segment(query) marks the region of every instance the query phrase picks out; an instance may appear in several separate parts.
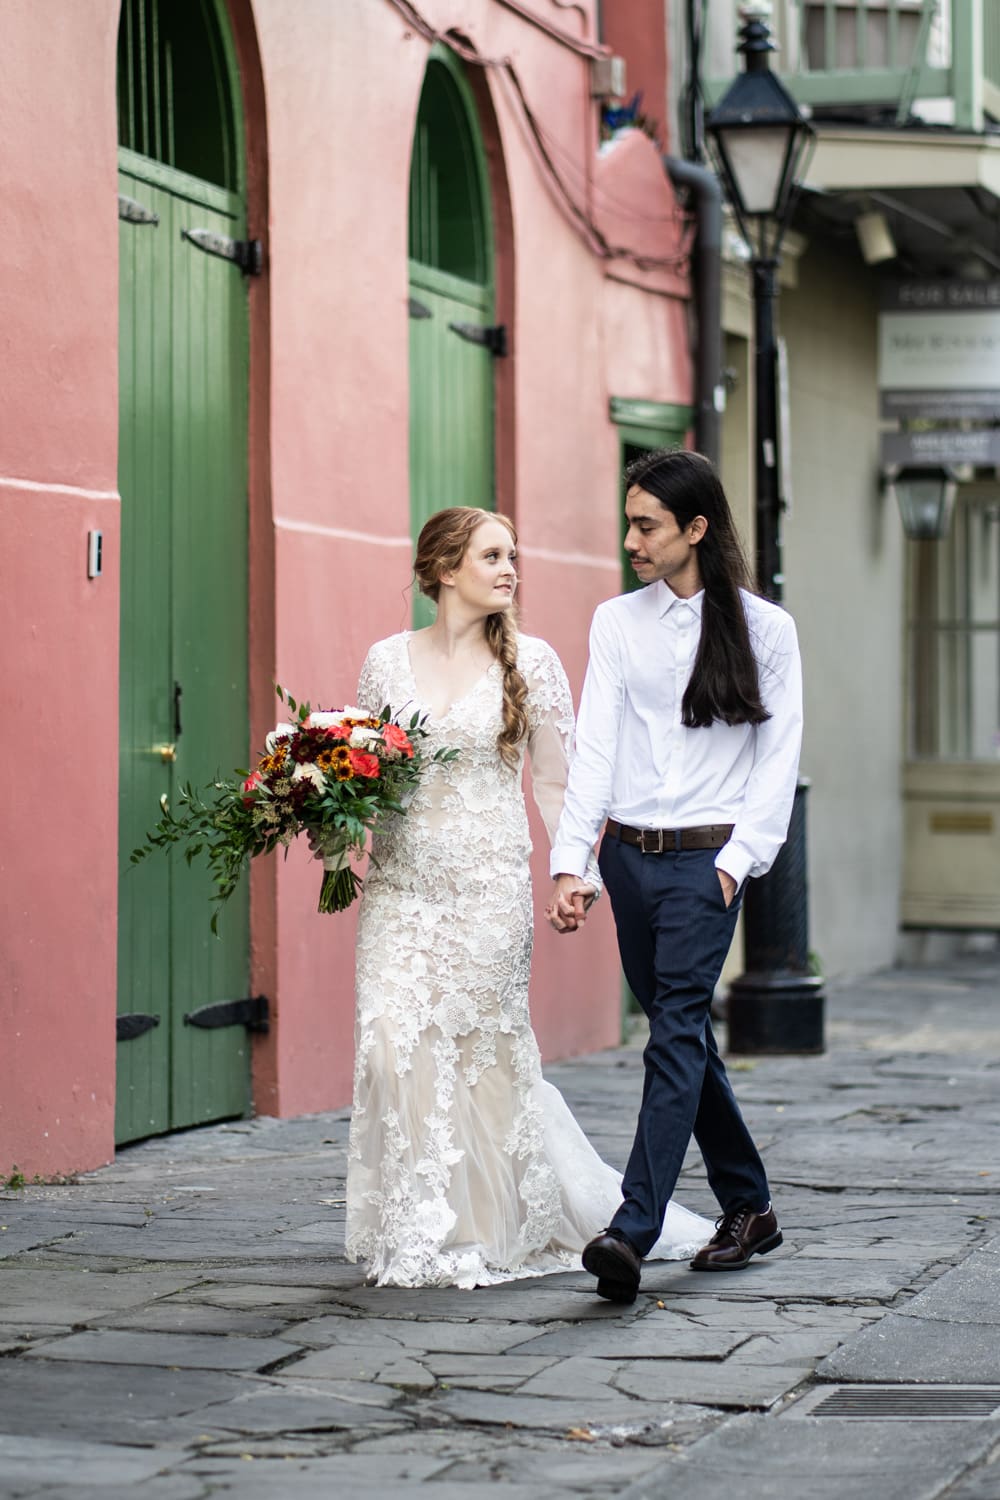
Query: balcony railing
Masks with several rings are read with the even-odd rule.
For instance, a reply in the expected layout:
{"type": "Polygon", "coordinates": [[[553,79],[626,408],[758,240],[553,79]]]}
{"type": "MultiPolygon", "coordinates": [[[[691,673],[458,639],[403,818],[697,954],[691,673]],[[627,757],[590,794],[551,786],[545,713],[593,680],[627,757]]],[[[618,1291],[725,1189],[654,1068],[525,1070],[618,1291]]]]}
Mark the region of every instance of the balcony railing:
{"type": "MultiPolygon", "coordinates": [[[[992,120],[1000,120],[1000,0],[776,0],[773,28],[779,45],[778,70],[798,100],[818,110],[851,110],[904,124],[917,101],[927,118],[975,132],[992,120]]],[[[706,90],[712,102],[722,93],[729,79],[711,79],[706,90]]],[[[720,37],[716,31],[713,60],[718,66],[720,37]]],[[[724,5],[716,15],[715,26],[723,25],[724,5]]]]}

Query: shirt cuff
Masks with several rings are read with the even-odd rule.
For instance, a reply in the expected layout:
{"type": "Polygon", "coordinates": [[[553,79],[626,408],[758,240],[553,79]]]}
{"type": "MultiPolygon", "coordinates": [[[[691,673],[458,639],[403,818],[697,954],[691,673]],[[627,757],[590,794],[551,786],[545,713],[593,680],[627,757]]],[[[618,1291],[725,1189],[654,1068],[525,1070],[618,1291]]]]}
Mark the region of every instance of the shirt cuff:
{"type": "Polygon", "coordinates": [[[722,848],[717,855],[715,861],[716,868],[729,874],[735,881],[738,888],[747,879],[754,864],[753,856],[744,848],[730,840],[722,848]]]}
{"type": "Polygon", "coordinates": [[[591,852],[590,848],[580,849],[569,846],[554,846],[551,851],[550,860],[550,873],[553,879],[564,873],[582,878],[586,871],[588,859],[591,852]]]}

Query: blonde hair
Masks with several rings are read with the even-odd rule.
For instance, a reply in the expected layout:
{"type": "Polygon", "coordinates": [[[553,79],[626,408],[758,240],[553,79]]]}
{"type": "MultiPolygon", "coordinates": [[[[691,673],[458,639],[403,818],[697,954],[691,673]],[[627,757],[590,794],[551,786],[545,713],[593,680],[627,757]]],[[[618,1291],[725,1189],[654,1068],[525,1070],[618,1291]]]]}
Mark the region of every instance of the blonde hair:
{"type": "MultiPolygon", "coordinates": [[[[414,576],[421,592],[437,604],[440,595],[442,574],[458,570],[467,554],[474,532],[486,521],[497,521],[506,528],[515,544],[517,539],[514,526],[507,517],[473,507],[457,506],[439,511],[426,522],[419,534],[414,561],[414,576]]],[[[503,726],[497,738],[497,749],[505,764],[512,769],[517,769],[520,745],[528,730],[526,703],[528,686],[517,665],[518,633],[514,608],[488,615],[485,621],[485,633],[488,644],[503,670],[503,726]]]]}

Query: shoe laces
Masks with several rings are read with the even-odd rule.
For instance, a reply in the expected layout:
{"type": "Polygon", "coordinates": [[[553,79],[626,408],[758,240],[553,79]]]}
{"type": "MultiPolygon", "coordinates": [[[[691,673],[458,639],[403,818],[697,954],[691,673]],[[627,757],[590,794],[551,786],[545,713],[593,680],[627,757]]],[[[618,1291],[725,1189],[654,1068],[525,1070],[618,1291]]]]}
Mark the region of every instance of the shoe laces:
{"type": "Polygon", "coordinates": [[[716,1222],[716,1230],[721,1233],[728,1233],[735,1239],[740,1240],[742,1231],[749,1219],[753,1216],[751,1210],[745,1207],[728,1214],[721,1215],[716,1222]]]}

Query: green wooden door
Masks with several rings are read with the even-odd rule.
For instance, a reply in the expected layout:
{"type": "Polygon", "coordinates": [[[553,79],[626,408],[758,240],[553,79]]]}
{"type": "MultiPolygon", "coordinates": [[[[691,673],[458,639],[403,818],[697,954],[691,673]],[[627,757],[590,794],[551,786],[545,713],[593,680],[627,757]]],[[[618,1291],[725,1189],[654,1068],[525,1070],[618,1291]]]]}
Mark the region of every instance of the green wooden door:
{"type": "MultiPolygon", "coordinates": [[[[410,454],[411,526],[414,539],[430,514],[449,505],[494,506],[494,363],[506,336],[493,327],[494,306],[492,236],[485,160],[472,97],[457,61],[445,48],[434,48],[428,67],[418,112],[410,179],[410,454]]],[[[422,626],[433,617],[433,607],[419,595],[414,598],[414,623],[422,626]]]]}
{"type": "MultiPolygon", "coordinates": [[[[246,891],[233,898],[222,915],[218,940],[209,932],[210,884],[205,870],[155,855],[133,868],[128,856],[184,781],[202,785],[247,760],[247,292],[238,265],[200,249],[184,232],[202,230],[234,240],[243,238],[245,218],[240,193],[124,147],[120,151],[120,491],[122,496],[120,742],[119,1044],[116,1137],[121,1141],[246,1112],[249,1104],[249,1037],[243,1024],[209,1027],[188,1022],[191,1014],[249,994],[249,923],[246,891]]],[[[157,16],[149,0],[138,0],[128,9],[133,26],[157,16]]]]}

